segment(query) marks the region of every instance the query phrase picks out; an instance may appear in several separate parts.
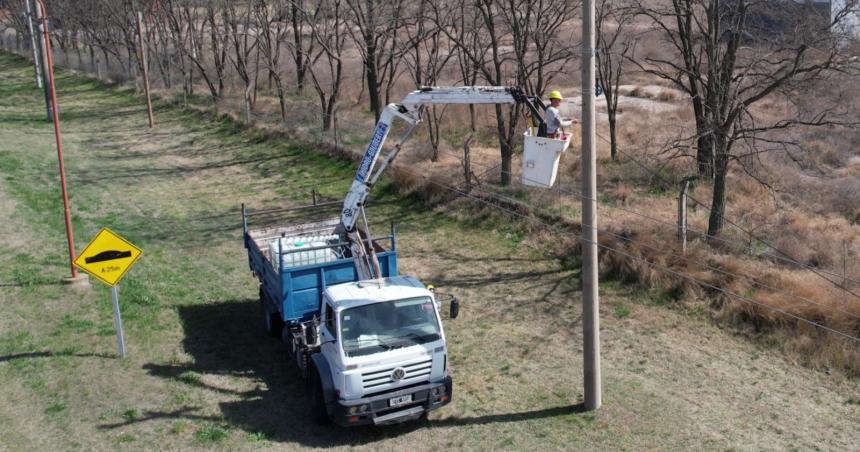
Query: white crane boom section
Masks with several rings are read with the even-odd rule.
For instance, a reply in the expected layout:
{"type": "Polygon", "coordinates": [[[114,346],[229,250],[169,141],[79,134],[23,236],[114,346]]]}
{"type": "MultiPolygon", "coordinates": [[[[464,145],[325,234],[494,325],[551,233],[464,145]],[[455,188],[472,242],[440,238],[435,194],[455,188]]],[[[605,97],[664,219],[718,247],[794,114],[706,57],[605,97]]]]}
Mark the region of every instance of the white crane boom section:
{"type": "Polygon", "coordinates": [[[427,87],[409,93],[400,104],[393,103],[386,106],[379,119],[353,182],[345,198],[341,215],[341,222],[356,259],[357,268],[361,279],[371,279],[380,274],[371,249],[369,255],[356,230],[355,225],[371,188],[397,155],[402,145],[416,125],[420,122],[424,106],[436,104],[512,104],[525,103],[534,119],[542,123],[542,111],[537,110],[536,105],[543,107],[539,99],[525,95],[522,91],[516,88],[489,86],[467,86],[463,87],[427,87]],[[400,142],[388,154],[384,162],[374,171],[377,161],[395,118],[399,118],[410,125],[400,142]]]}

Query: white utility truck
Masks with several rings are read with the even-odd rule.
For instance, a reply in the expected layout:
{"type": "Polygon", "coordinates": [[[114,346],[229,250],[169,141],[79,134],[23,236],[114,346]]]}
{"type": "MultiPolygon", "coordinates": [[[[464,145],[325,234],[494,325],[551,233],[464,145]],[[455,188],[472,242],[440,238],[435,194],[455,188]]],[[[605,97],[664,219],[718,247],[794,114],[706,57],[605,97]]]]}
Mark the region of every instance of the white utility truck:
{"type": "Polygon", "coordinates": [[[536,127],[525,136],[534,140],[547,140],[541,112],[546,107],[538,100],[517,89],[501,87],[429,87],[410,93],[401,104],[391,104],[383,111],[342,207],[341,218],[277,227],[248,229],[249,218],[272,211],[247,212],[243,205],[243,233],[251,269],[260,281],[260,300],[265,328],[270,335],[282,338],[306,381],[313,415],[317,420],[331,420],[341,425],[388,424],[417,418],[450,402],[452,395],[452,380],[448,372],[448,356],[441,315],[442,301],[449,301],[450,319],[457,318],[459,304],[454,297],[444,297],[428,288],[414,277],[398,275],[395,231],[393,226],[388,236],[373,237],[363,208],[370,189],[398,154],[402,144],[420,120],[424,107],[430,104],[524,104],[536,127]],[[380,166],[377,162],[395,117],[408,124],[404,137],[387,155],[380,166]],[[360,216],[364,227],[356,227],[360,216]]]}

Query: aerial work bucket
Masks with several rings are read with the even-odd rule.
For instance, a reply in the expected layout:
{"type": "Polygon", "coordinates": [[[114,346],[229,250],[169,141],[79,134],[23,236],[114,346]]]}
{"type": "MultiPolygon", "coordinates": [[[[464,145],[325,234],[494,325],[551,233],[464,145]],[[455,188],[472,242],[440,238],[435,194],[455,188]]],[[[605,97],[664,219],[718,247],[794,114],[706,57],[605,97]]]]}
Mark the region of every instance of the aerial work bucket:
{"type": "Polygon", "coordinates": [[[524,134],[524,151],[522,161],[522,183],[527,186],[549,188],[553,186],[556,178],[561,154],[565,152],[570,143],[571,134],[566,133],[559,139],[533,136],[531,127],[524,134]]]}

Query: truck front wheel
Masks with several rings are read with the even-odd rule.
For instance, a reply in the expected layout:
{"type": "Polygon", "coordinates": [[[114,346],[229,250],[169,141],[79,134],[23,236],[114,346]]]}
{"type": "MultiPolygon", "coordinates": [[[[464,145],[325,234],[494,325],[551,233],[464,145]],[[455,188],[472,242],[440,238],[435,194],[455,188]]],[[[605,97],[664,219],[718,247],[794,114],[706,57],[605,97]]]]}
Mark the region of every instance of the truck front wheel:
{"type": "Polygon", "coordinates": [[[321,379],[316,370],[314,369],[311,374],[308,383],[310,385],[308,393],[310,405],[310,413],[311,417],[317,424],[324,425],[328,424],[330,420],[327,413],[321,379]]]}

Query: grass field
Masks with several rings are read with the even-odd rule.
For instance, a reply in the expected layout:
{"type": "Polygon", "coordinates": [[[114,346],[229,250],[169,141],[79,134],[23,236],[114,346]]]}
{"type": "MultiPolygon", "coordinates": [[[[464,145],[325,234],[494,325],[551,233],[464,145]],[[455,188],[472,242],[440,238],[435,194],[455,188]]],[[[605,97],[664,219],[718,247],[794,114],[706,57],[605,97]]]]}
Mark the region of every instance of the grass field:
{"type": "Polygon", "coordinates": [[[308,419],[298,377],[278,342],[267,338],[260,327],[256,282],[249,274],[241,239],[240,202],[256,208],[307,203],[312,189],[329,199],[341,199],[353,174],[354,163],[321,156],[310,145],[266,138],[227,122],[160,106],[156,112],[157,128],[149,131],[139,98],[67,73],[57,77],[77,250],[102,227],[114,229],[144,250],[144,255],[120,286],[129,357],[117,360],[108,291],[94,280],[90,290],[74,291],[58,284],[68,270],[52,128],[44,119],[44,102],[23,59],[0,55],[0,355],[0,450],[53,449],[288,449],[334,447],[387,450],[592,449],[707,449],[714,450],[859,449],[856,436],[860,418],[860,383],[793,365],[778,353],[720,329],[696,313],[666,306],[659,295],[639,293],[610,282],[601,286],[605,407],[596,413],[582,412],[578,271],[535,249],[516,224],[492,216],[462,222],[468,210],[429,209],[414,197],[400,198],[389,184],[378,187],[369,213],[379,231],[393,221],[398,225],[401,270],[462,298],[462,317],[447,324],[455,389],[453,404],[432,414],[427,422],[392,427],[347,430],[318,426],[308,419]]]}

